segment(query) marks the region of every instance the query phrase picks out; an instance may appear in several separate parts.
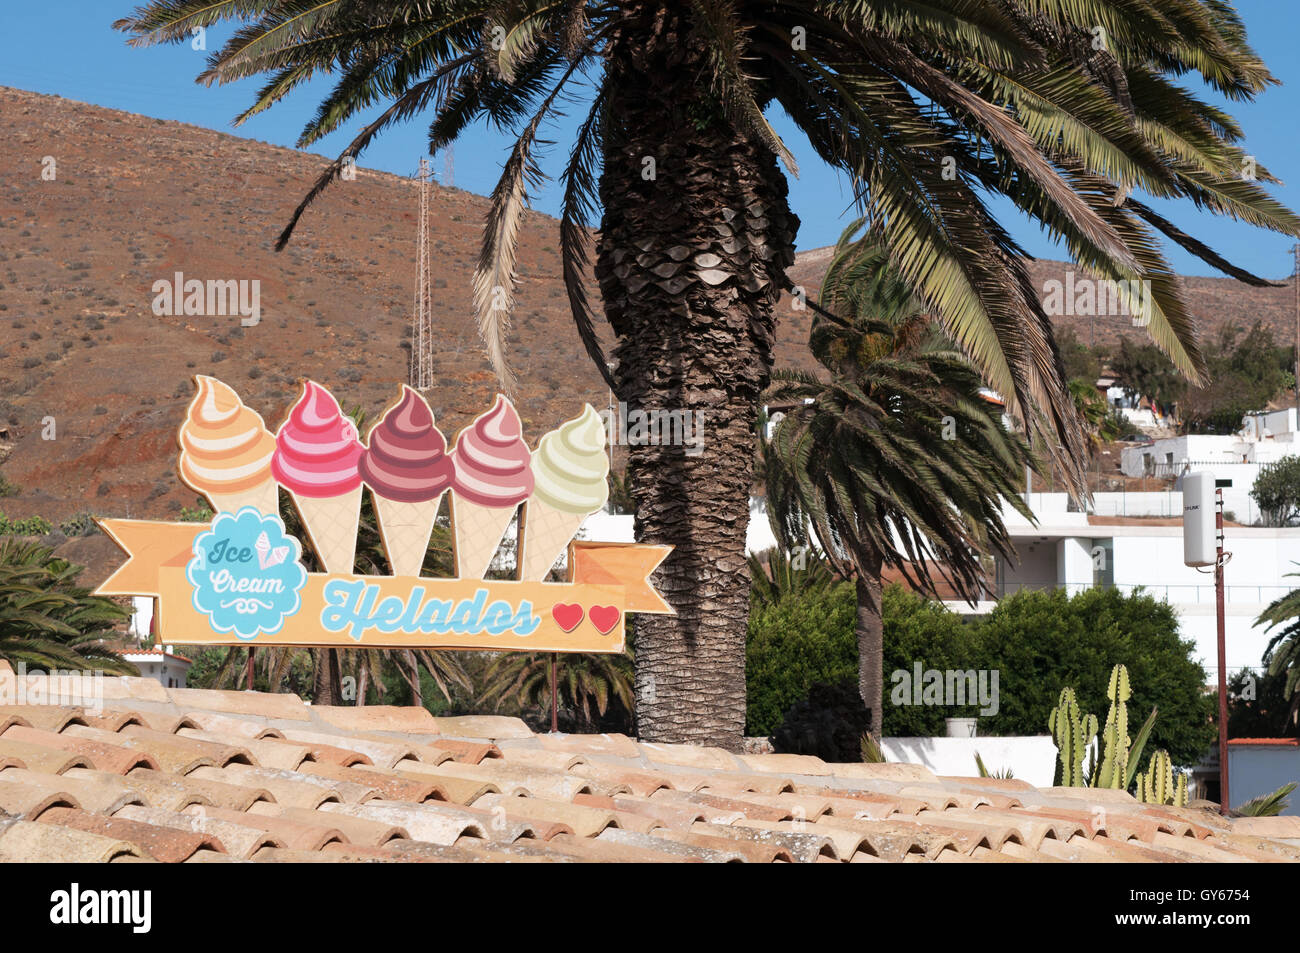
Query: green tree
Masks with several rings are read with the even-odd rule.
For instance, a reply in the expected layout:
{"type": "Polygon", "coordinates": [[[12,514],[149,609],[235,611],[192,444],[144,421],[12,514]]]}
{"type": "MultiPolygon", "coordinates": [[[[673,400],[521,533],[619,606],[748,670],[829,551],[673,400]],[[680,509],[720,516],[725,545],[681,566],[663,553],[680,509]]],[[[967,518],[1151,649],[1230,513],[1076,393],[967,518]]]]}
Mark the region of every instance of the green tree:
{"type": "Polygon", "coordinates": [[[1272,331],[1257,320],[1244,335],[1237,326],[1225,323],[1221,325],[1207,353],[1212,383],[1200,388],[1189,386],[1179,404],[1179,414],[1188,432],[1230,433],[1240,430],[1245,415],[1263,410],[1273,399],[1293,384],[1293,376],[1288,368],[1291,361],[1290,350],[1276,346],[1272,331]]]}
{"type": "Polygon", "coordinates": [[[83,569],[55,556],[50,548],[15,539],[0,540],[0,659],[38,669],[88,670],[99,669],[116,674],[139,675],[137,668],[103,643],[120,635],[119,627],[129,620],[131,613],[108,598],[97,596],[75,582],[83,569]]]}
{"type": "Polygon", "coordinates": [[[489,358],[509,390],[505,337],[513,297],[519,221],[537,179],[542,126],[577,98],[588,104],[563,173],[562,267],[579,334],[602,375],[607,370],[586,292],[589,225],[600,207],[594,270],[617,349],[611,387],[630,406],[649,409],[707,407],[710,440],[698,456],[663,445],[630,447],[628,468],[641,538],[676,546],[658,575],[676,614],[645,617],[638,656],[638,724],[645,737],[738,745],[744,719],[743,642],[749,595],[744,550],[756,405],[771,368],[776,308],[798,228],[778,159],[793,171],[793,157],[764,116],[782,109],[821,160],[846,174],[900,271],[1017,414],[1040,407],[1069,472],[1080,482],[1082,448],[1048,321],[1016,245],[985,206],[985,195],[1004,196],[1101,277],[1151,282],[1150,333],[1179,369],[1199,378],[1203,369],[1185,302],[1155,239],[1158,231],[1229,273],[1257,281],[1132,197],[1136,188],[1298,235],[1300,221],[1262,189],[1273,178],[1261,165],[1244,181],[1242,133],[1232,117],[1176,84],[1187,73],[1234,100],[1251,99],[1274,79],[1250,47],[1236,11],[1217,0],[1156,0],[1138,5],[1102,0],[899,0],[882,3],[785,0],[760,5],[686,0],[659,2],[432,0],[151,0],[117,23],[137,45],[191,41],[193,29],[232,20],[240,27],[199,76],[205,83],[266,79],[239,122],[267,110],[309,79],[327,73],[337,80],[298,140],[307,147],[375,108],[379,109],[309,191],[277,243],[282,248],[302,213],[386,127],[428,113],[430,152],[445,147],[481,118],[518,131],[491,201],[474,292],[489,358]]]}
{"type": "Polygon", "coordinates": [[[798,592],[775,603],[756,604],[752,610],[747,633],[746,673],[747,677],[747,734],[768,736],[776,730],[789,708],[806,697],[813,685],[820,683],[835,685],[847,680],[857,683],[858,650],[855,638],[856,598],[853,584],[841,583],[827,592],[798,592]]]}
{"type": "Polygon", "coordinates": [[[1259,508],[1263,525],[1274,527],[1291,526],[1300,516],[1300,456],[1291,455],[1261,467],[1250,492],[1259,508]]]}
{"type": "Polygon", "coordinates": [[[766,467],[769,516],[778,538],[788,546],[803,536],[809,523],[824,552],[842,575],[854,577],[858,601],[859,691],[872,716],[871,732],[878,741],[883,724],[883,635],[881,609],[882,572],[887,565],[930,593],[941,578],[972,602],[986,586],[984,553],[996,552],[1010,559],[1014,552],[1001,516],[1003,502],[1032,517],[1017,489],[1029,457],[1024,441],[1008,432],[1001,421],[1001,408],[982,400],[980,376],[936,328],[880,246],[864,246],[852,239],[855,225],[846,232],[826,276],[821,298],[848,317],[819,311],[812,324],[810,348],[829,379],[794,371],[778,371],[768,399],[793,404],[774,432],[766,467]]]}
{"type": "Polygon", "coordinates": [[[999,671],[999,714],[981,721],[981,731],[998,735],[1043,734],[1063,686],[1074,687],[1081,710],[1103,717],[1109,705],[1105,692],[1111,670],[1116,663],[1127,666],[1132,690],[1129,709],[1146,714],[1154,705],[1159,711],[1147,749],[1165,748],[1176,764],[1195,764],[1216,736],[1212,721],[1215,700],[1205,689],[1207,679],[1203,668],[1192,659],[1193,641],[1180,639],[1177,618],[1169,604],[1141,593],[1126,595],[1114,588],[1093,588],[1069,597],[1065,590],[1023,591],[1003,599],[979,627],[985,664],[999,671]]]}
{"type": "Polygon", "coordinates": [[[946,732],[945,718],[978,716],[978,704],[952,708],[932,705],[898,704],[895,695],[896,688],[906,702],[912,699],[902,691],[914,683],[916,664],[925,670],[954,671],[987,670],[977,618],[968,622],[941,604],[896,584],[885,588],[883,593],[884,669],[884,735],[891,737],[943,736],[946,732]],[[898,672],[906,673],[907,680],[892,678],[898,672]]]}

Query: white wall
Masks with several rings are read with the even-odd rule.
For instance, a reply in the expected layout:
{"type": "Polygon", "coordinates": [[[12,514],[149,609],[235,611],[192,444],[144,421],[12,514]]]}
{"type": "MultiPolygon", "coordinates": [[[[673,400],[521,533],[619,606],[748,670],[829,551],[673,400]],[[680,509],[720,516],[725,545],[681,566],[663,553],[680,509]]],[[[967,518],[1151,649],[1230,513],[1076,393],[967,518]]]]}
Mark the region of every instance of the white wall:
{"type": "Polygon", "coordinates": [[[887,761],[920,764],[940,776],[979,777],[974,754],[979,753],[987,769],[994,774],[1010,767],[1015,778],[1040,787],[1052,786],[1057,755],[1055,744],[1049,735],[1033,736],[954,738],[947,737],[883,738],[881,747],[887,761]]]}

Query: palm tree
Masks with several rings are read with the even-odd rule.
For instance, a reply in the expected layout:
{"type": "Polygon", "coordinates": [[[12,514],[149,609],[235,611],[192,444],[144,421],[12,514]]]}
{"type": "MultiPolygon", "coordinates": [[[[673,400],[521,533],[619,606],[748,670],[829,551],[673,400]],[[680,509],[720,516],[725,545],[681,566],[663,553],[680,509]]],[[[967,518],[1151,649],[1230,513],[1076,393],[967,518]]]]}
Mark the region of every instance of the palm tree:
{"type": "MultiPolygon", "coordinates": [[[[1293,719],[1300,708],[1300,588],[1275,599],[1260,615],[1255,622],[1256,626],[1267,624],[1265,632],[1285,623],[1285,627],[1272,636],[1264,652],[1263,661],[1268,667],[1268,675],[1275,676],[1286,673],[1283,696],[1289,703],[1287,719],[1293,719]]],[[[1300,577],[1300,573],[1288,573],[1287,578],[1300,577]]]]}
{"type": "Polygon", "coordinates": [[[829,563],[822,554],[812,549],[806,538],[795,544],[789,553],[778,547],[747,556],[752,582],[752,600],[759,605],[774,604],[791,595],[816,595],[828,593],[839,583],[829,563]]]}
{"type": "MultiPolygon", "coordinates": [[[[620,709],[630,717],[633,711],[632,653],[630,649],[623,654],[562,654],[557,659],[557,696],[559,704],[573,711],[579,730],[590,730],[613,708],[620,709]]],[[[551,685],[550,676],[551,657],[549,653],[507,652],[495,659],[484,675],[485,686],[479,698],[480,704],[493,704],[498,711],[503,704],[510,703],[526,709],[549,709],[551,685]]]]}
{"type": "Polygon", "coordinates": [[[75,583],[83,569],[55,556],[51,548],[10,537],[0,543],[0,659],[48,671],[101,669],[115,674],[138,675],[138,670],[104,642],[119,637],[118,627],[129,620],[131,612],[107,598],[91,595],[90,590],[75,583]]]}
{"type": "Polygon", "coordinates": [[[636,677],[639,728],[646,738],[739,745],[744,722],[744,651],[749,585],[744,556],[757,399],[768,382],[778,303],[798,226],[777,161],[796,172],[792,156],[765,116],[781,108],[820,159],[849,175],[859,205],[873,216],[898,271],[1019,417],[1039,407],[1063,467],[1082,485],[1082,444],[1049,325],[1017,246],[989,211],[982,193],[1005,196],[1099,277],[1150,282],[1149,333],[1177,366],[1198,381],[1204,366],[1175,276],[1159,249],[1159,232],[1233,276],[1263,284],[1134,198],[1135,190],[1177,199],[1289,234],[1300,234],[1300,221],[1262,189],[1271,176],[1244,151],[1237,122],[1175,82],[1189,72],[1232,100],[1249,100],[1275,80],[1252,50],[1236,11],[1219,0],[769,0],[632,0],[151,0],[117,23],[135,45],[190,41],[194,29],[232,20],[241,26],[198,77],[206,84],[263,76],[266,81],[238,122],[262,112],[318,73],[336,80],[298,141],[304,147],[383,105],[309,190],[278,239],[282,248],[305,210],[387,126],[427,113],[431,153],[449,144],[480,118],[518,132],[491,200],[474,292],[488,356],[507,390],[513,381],[505,353],[520,218],[536,183],[543,125],[574,101],[586,103],[563,173],[562,268],[580,339],[620,400],[644,410],[707,410],[708,441],[698,456],[669,445],[628,448],[639,539],[676,546],[658,581],[676,613],[643,619],[636,677]],[[585,288],[589,233],[598,206],[595,270],[618,361],[609,372],[585,288]]]}
{"type": "Polygon", "coordinates": [[[1030,458],[1025,441],[1004,429],[1000,408],[981,398],[981,379],[968,362],[937,329],[881,247],[851,241],[856,225],[847,234],[828,270],[821,298],[849,318],[820,310],[812,325],[810,348],[830,380],[801,372],[778,371],[769,398],[795,404],[775,429],[767,460],[769,517],[780,540],[797,539],[810,524],[828,558],[843,575],[855,575],[860,694],[872,714],[871,733],[879,741],[883,714],[882,571],[889,565],[915,585],[934,593],[937,575],[972,603],[984,590],[983,552],[1012,556],[1013,548],[1002,519],[1003,500],[1032,519],[1015,483],[1030,458]]]}

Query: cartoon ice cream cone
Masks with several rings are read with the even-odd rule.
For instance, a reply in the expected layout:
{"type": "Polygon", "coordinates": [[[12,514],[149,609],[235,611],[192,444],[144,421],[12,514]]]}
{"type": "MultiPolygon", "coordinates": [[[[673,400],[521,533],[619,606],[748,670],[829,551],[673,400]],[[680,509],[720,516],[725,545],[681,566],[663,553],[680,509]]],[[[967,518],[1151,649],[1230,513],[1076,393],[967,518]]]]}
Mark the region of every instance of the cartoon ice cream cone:
{"type": "Polygon", "coordinates": [[[361,479],[357,465],[363,451],[354,425],[341,411],[336,399],[321,385],[309,380],[303,382],[303,393],[278,431],[272,469],[276,478],[290,493],[315,550],[327,573],[353,573],[361,494],[361,479]]]}
{"type": "Polygon", "coordinates": [[[543,436],[532,456],[531,463],[535,486],[522,511],[519,556],[519,579],[526,581],[542,581],[587,517],[603,507],[608,497],[608,461],[605,429],[600,417],[590,405],[585,405],[582,414],[543,436]]]}
{"type": "Polygon", "coordinates": [[[453,464],[446,452],[445,439],[435,426],[433,414],[424,399],[413,389],[403,385],[401,399],[388,409],[368,435],[367,448],[360,459],[359,470],[363,481],[371,490],[380,532],[394,575],[420,576],[432,529],[443,494],[453,481],[453,464]]]}
{"type": "Polygon", "coordinates": [[[216,512],[237,512],[242,506],[252,506],[264,514],[279,514],[278,491],[271,465],[276,440],[265,425],[261,416],[246,406],[232,388],[215,378],[196,376],[198,391],[188,408],[186,420],[179,433],[181,449],[179,472],[185,483],[207,497],[216,512]]]}
{"type": "Polygon", "coordinates": [[[533,486],[529,449],[523,440],[520,420],[512,404],[503,395],[498,395],[494,406],[459,434],[453,454],[454,472],[451,500],[452,525],[455,538],[456,573],[459,578],[482,578],[489,566],[503,535],[519,504],[531,494],[533,486]]]}

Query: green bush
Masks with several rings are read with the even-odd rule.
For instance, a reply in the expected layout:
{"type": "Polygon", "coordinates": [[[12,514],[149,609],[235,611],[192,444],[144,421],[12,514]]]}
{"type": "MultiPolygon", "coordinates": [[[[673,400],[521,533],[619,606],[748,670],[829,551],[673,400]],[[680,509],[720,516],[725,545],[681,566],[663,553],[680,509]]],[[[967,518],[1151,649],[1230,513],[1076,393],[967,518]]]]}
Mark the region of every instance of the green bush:
{"type": "MultiPolygon", "coordinates": [[[[1127,596],[1115,589],[1092,589],[1069,598],[1064,590],[1020,593],[1005,599],[987,617],[966,619],[895,585],[883,593],[885,736],[932,736],[944,734],[944,718],[977,714],[977,706],[901,705],[891,703],[894,671],[912,672],[919,661],[922,669],[998,671],[998,714],[980,718],[981,735],[1046,735],[1048,716],[1063,686],[1073,686],[1083,709],[1104,718],[1108,705],[1104,692],[1112,666],[1121,663],[1128,667],[1133,693],[1129,708],[1144,718],[1154,704],[1160,710],[1148,747],[1166,749],[1176,764],[1194,764],[1214,740],[1214,697],[1205,691],[1206,673],[1192,658],[1193,642],[1179,638],[1176,615],[1168,604],[1141,593],[1127,596]]],[[[785,713],[817,683],[857,682],[856,605],[852,584],[840,584],[825,594],[798,593],[750,611],[747,660],[747,732],[767,736],[779,726],[785,713]]]]}
{"type": "Polygon", "coordinates": [[[1170,604],[1140,593],[1127,596],[1114,588],[1094,588],[1069,597],[1064,590],[1024,591],[1004,599],[979,627],[987,666],[999,669],[1000,703],[998,715],[981,720],[980,733],[996,735],[1029,735],[1046,733],[1048,716],[1064,686],[1074,687],[1081,710],[1104,718],[1109,705],[1105,693],[1110,671],[1116,663],[1127,666],[1133,693],[1128,708],[1144,719],[1154,704],[1159,712],[1147,749],[1166,749],[1176,764],[1195,764],[1216,737],[1212,716],[1216,700],[1205,691],[1206,673],[1192,658],[1193,642],[1179,638],[1177,618],[1170,604]]]}
{"type": "Polygon", "coordinates": [[[40,516],[34,516],[23,519],[12,520],[0,511],[0,536],[45,536],[51,532],[51,524],[40,516]]]}
{"type": "Polygon", "coordinates": [[[922,672],[929,669],[962,671],[985,668],[976,620],[967,621],[938,602],[926,599],[896,584],[885,588],[883,595],[884,651],[884,735],[890,737],[939,736],[946,732],[944,718],[974,716],[978,713],[978,705],[956,708],[928,705],[898,704],[895,700],[895,687],[908,699],[915,674],[915,665],[920,662],[922,672]],[[907,672],[907,680],[893,678],[893,673],[907,672]]]}
{"type": "Polygon", "coordinates": [[[856,601],[853,584],[843,583],[828,591],[793,594],[774,604],[756,606],[751,612],[747,641],[747,734],[770,735],[778,728],[787,709],[807,696],[810,688],[818,682],[836,684],[847,679],[857,682],[858,656],[854,631],[856,601]]]}

